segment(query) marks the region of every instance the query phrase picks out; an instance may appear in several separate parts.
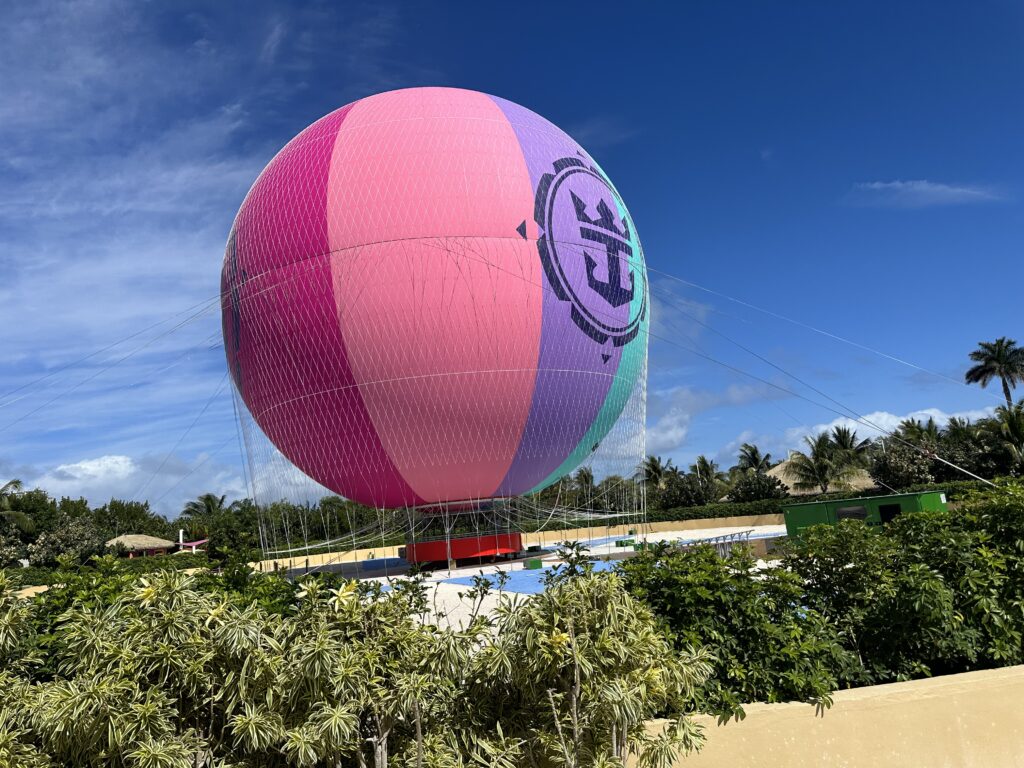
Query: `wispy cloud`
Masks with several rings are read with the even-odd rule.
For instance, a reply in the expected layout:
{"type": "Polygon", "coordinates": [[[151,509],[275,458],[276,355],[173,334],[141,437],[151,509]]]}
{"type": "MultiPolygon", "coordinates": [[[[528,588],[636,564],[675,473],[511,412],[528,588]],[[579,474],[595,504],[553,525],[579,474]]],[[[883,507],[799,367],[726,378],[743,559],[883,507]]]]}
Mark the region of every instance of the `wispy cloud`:
{"type": "Polygon", "coordinates": [[[201,453],[189,460],[176,456],[165,462],[162,456],[146,455],[137,458],[125,455],[104,455],[54,467],[39,473],[23,474],[21,479],[31,487],[42,487],[55,496],[84,497],[93,505],[100,505],[113,498],[130,499],[143,490],[139,500],[149,500],[157,511],[171,518],[180,513],[186,501],[196,496],[195,489],[204,488],[235,499],[247,495],[244,482],[237,468],[212,454],[201,453]]]}
{"type": "Polygon", "coordinates": [[[700,414],[723,407],[741,407],[755,402],[779,399],[788,396],[783,392],[767,384],[738,385],[734,384],[719,390],[705,390],[682,387],[650,392],[648,402],[648,425],[646,439],[647,453],[673,453],[684,446],[693,419],[700,414]]]}
{"type": "Polygon", "coordinates": [[[1003,200],[1004,196],[995,187],[973,184],[952,184],[936,182],[928,180],[896,180],[892,181],[875,181],[855,183],[846,199],[849,204],[868,207],[879,207],[912,209],[985,203],[1003,200]]]}
{"type": "Polygon", "coordinates": [[[182,499],[209,490],[241,493],[237,438],[230,397],[220,385],[224,371],[216,305],[182,324],[181,310],[216,298],[224,243],[235,211],[261,168],[304,124],[350,99],[431,76],[400,54],[404,20],[390,4],[327,13],[315,6],[286,10],[256,2],[244,20],[213,5],[195,14],[163,14],[129,0],[87,1],[0,5],[0,24],[9,34],[0,51],[0,143],[4,148],[0,165],[0,327],[4,328],[4,366],[0,367],[0,481],[11,475],[56,494],[85,495],[93,502],[134,493],[153,474],[147,498],[165,496],[159,510],[175,514],[182,499]],[[59,370],[74,360],[162,321],[166,322],[65,371],[59,370]],[[170,452],[211,397],[210,406],[174,452],[170,452]],[[310,98],[309,83],[317,80],[317,98],[310,98]]]}
{"type": "Polygon", "coordinates": [[[640,131],[639,127],[618,115],[597,115],[568,126],[567,131],[579,144],[588,149],[595,148],[604,148],[625,142],[639,135],[640,131]]]}
{"type": "Polygon", "coordinates": [[[267,64],[273,63],[286,33],[287,26],[284,20],[277,18],[272,21],[270,30],[263,44],[260,55],[260,59],[262,63],[267,64]]]}

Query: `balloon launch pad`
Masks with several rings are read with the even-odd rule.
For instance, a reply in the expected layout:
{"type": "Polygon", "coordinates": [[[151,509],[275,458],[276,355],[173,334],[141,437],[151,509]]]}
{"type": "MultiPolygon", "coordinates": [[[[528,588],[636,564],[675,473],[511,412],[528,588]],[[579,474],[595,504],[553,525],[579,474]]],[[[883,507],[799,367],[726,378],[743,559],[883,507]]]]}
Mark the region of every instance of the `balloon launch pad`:
{"type": "Polygon", "coordinates": [[[527,498],[585,466],[597,477],[631,478],[642,457],[649,293],[642,248],[625,202],[595,159],[559,128],[524,107],[494,96],[452,88],[417,88],[378,94],[342,107],[309,126],[284,147],[257,178],[236,216],[226,248],[221,288],[225,351],[240,414],[253,494],[262,503],[293,496],[303,483],[381,511],[382,522],[403,511],[429,509],[428,517],[484,513],[499,532],[517,528],[508,504],[480,504],[495,499],[527,498]]]}

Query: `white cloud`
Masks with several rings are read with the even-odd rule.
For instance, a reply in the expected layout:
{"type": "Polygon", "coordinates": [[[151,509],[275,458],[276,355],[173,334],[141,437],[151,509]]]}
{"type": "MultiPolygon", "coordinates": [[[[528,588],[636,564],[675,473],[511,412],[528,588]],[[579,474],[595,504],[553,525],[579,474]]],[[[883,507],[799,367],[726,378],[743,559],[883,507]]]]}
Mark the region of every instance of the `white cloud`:
{"type": "Polygon", "coordinates": [[[851,204],[864,206],[898,208],[921,208],[991,202],[1003,199],[1003,195],[991,187],[980,185],[949,184],[924,180],[896,180],[884,181],[859,182],[854,184],[847,199],[851,204]]]}
{"type": "Polygon", "coordinates": [[[685,387],[650,392],[648,398],[648,422],[646,443],[648,454],[672,453],[684,445],[693,416],[716,408],[744,406],[754,402],[785,397],[785,393],[766,384],[738,385],[733,384],[721,390],[697,390],[685,387]]]}
{"type": "Polygon", "coordinates": [[[995,409],[994,407],[966,410],[949,413],[933,406],[901,415],[885,411],[877,411],[864,415],[862,422],[848,417],[839,417],[827,423],[823,423],[808,427],[798,427],[787,430],[784,440],[788,448],[798,448],[802,443],[805,436],[832,430],[835,426],[844,426],[856,431],[861,438],[875,438],[893,432],[902,421],[909,419],[927,421],[930,417],[941,427],[948,423],[951,418],[959,418],[973,421],[991,416],[995,409]]]}
{"type": "Polygon", "coordinates": [[[188,462],[176,457],[165,463],[162,456],[145,456],[139,459],[124,455],[105,455],[56,466],[34,475],[21,477],[28,488],[41,488],[57,499],[65,495],[74,498],[85,497],[93,507],[101,505],[112,498],[133,499],[143,487],[146,491],[138,500],[151,500],[155,511],[172,518],[180,512],[185,502],[206,491],[225,494],[232,499],[246,496],[244,483],[236,470],[214,461],[209,454],[200,454],[188,462]]]}
{"type": "Polygon", "coordinates": [[[654,455],[673,452],[683,445],[688,433],[693,414],[681,409],[674,409],[650,426],[647,431],[646,452],[654,455]]]}

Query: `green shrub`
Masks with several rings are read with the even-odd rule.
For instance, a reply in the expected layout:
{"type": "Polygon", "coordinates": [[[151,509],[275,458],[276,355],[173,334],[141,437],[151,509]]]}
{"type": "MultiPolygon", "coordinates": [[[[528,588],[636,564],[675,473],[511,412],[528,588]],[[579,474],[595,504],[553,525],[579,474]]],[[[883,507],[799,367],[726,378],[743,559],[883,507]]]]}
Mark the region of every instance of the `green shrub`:
{"type": "MultiPolygon", "coordinates": [[[[95,557],[81,567],[83,571],[98,570],[103,572],[130,575],[139,575],[168,570],[182,570],[211,567],[211,563],[205,554],[166,555],[132,558],[120,558],[110,555],[95,557]]],[[[58,580],[59,566],[53,567],[32,566],[27,568],[16,567],[7,569],[7,575],[10,582],[18,587],[53,584],[58,580]]]]}
{"type": "Polygon", "coordinates": [[[728,502],[737,503],[757,501],[769,499],[786,499],[789,494],[789,487],[776,477],[751,469],[743,472],[730,490],[728,496],[728,502]]]}
{"type": "Polygon", "coordinates": [[[830,693],[837,687],[837,672],[851,666],[852,659],[842,646],[837,632],[818,611],[801,609],[802,587],[799,577],[779,568],[758,574],[755,561],[745,547],[737,547],[724,559],[709,545],[682,550],[661,545],[620,565],[628,589],[665,621],[679,649],[707,645],[715,655],[712,678],[698,693],[698,708],[725,718],[742,716],[742,704],[754,701],[809,701],[823,706],[830,704],[830,693]]]}
{"type": "Polygon", "coordinates": [[[918,485],[934,483],[935,478],[931,471],[933,460],[916,446],[899,442],[889,441],[884,450],[877,449],[868,469],[872,479],[881,486],[899,490],[918,485]]]}
{"type": "MultiPolygon", "coordinates": [[[[662,617],[680,644],[699,641],[712,649],[719,658],[712,681],[700,700],[705,708],[725,716],[749,700],[813,699],[832,684],[849,687],[1024,663],[1024,484],[1007,480],[994,489],[967,482],[941,487],[959,505],[957,511],[904,514],[880,530],[855,521],[806,529],[800,539],[788,541],[780,567],[755,572],[749,555],[737,552],[721,561],[708,546],[685,551],[660,548],[620,565],[631,591],[662,617]]],[[[670,510],[673,515],[705,510],[670,510]]],[[[734,510],[741,505],[712,505],[734,510]]]]}
{"type": "Polygon", "coordinates": [[[804,604],[822,613],[838,627],[845,646],[861,660],[860,669],[839,679],[848,686],[1023,663],[1024,605],[1024,487],[1012,482],[995,489],[975,490],[960,483],[954,489],[961,508],[954,512],[923,512],[903,515],[879,532],[859,522],[845,521],[836,526],[816,526],[805,530],[800,539],[789,541],[783,565],[804,579],[804,604]]]}
{"type": "Polygon", "coordinates": [[[173,554],[131,558],[117,558],[116,563],[117,572],[128,574],[142,574],[165,570],[181,570],[211,567],[211,562],[205,553],[192,554],[173,554]]]}

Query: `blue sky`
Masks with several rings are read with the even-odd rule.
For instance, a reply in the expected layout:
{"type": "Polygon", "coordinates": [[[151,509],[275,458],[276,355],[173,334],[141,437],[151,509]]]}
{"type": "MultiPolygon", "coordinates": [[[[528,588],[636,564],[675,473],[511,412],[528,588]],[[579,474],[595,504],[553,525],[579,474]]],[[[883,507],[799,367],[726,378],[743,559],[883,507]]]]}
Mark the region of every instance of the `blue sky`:
{"type": "Polygon", "coordinates": [[[1018,3],[634,3],[463,3],[155,4],[94,0],[70,3],[11,3],[0,6],[0,219],[0,325],[4,334],[0,396],[0,478],[15,476],[59,494],[149,498],[167,514],[201,491],[245,493],[231,401],[227,393],[215,300],[225,235],[248,186],[277,149],[308,123],[346,102],[385,89],[432,84],[477,88],[529,106],[569,131],[598,158],[630,205],[651,269],[655,308],[651,356],[648,448],[683,463],[704,452],[727,463],[738,442],[751,438],[778,455],[839,415],[778,388],[823,401],[815,389],[886,426],[913,412],[982,414],[999,396],[922,372],[753,309],[752,304],[958,380],[977,340],[1024,336],[1019,303],[1024,189],[1024,10],[1018,3]],[[79,358],[139,333],[81,363],[79,358]],[[691,354],[687,347],[750,375],[691,354]]]}

